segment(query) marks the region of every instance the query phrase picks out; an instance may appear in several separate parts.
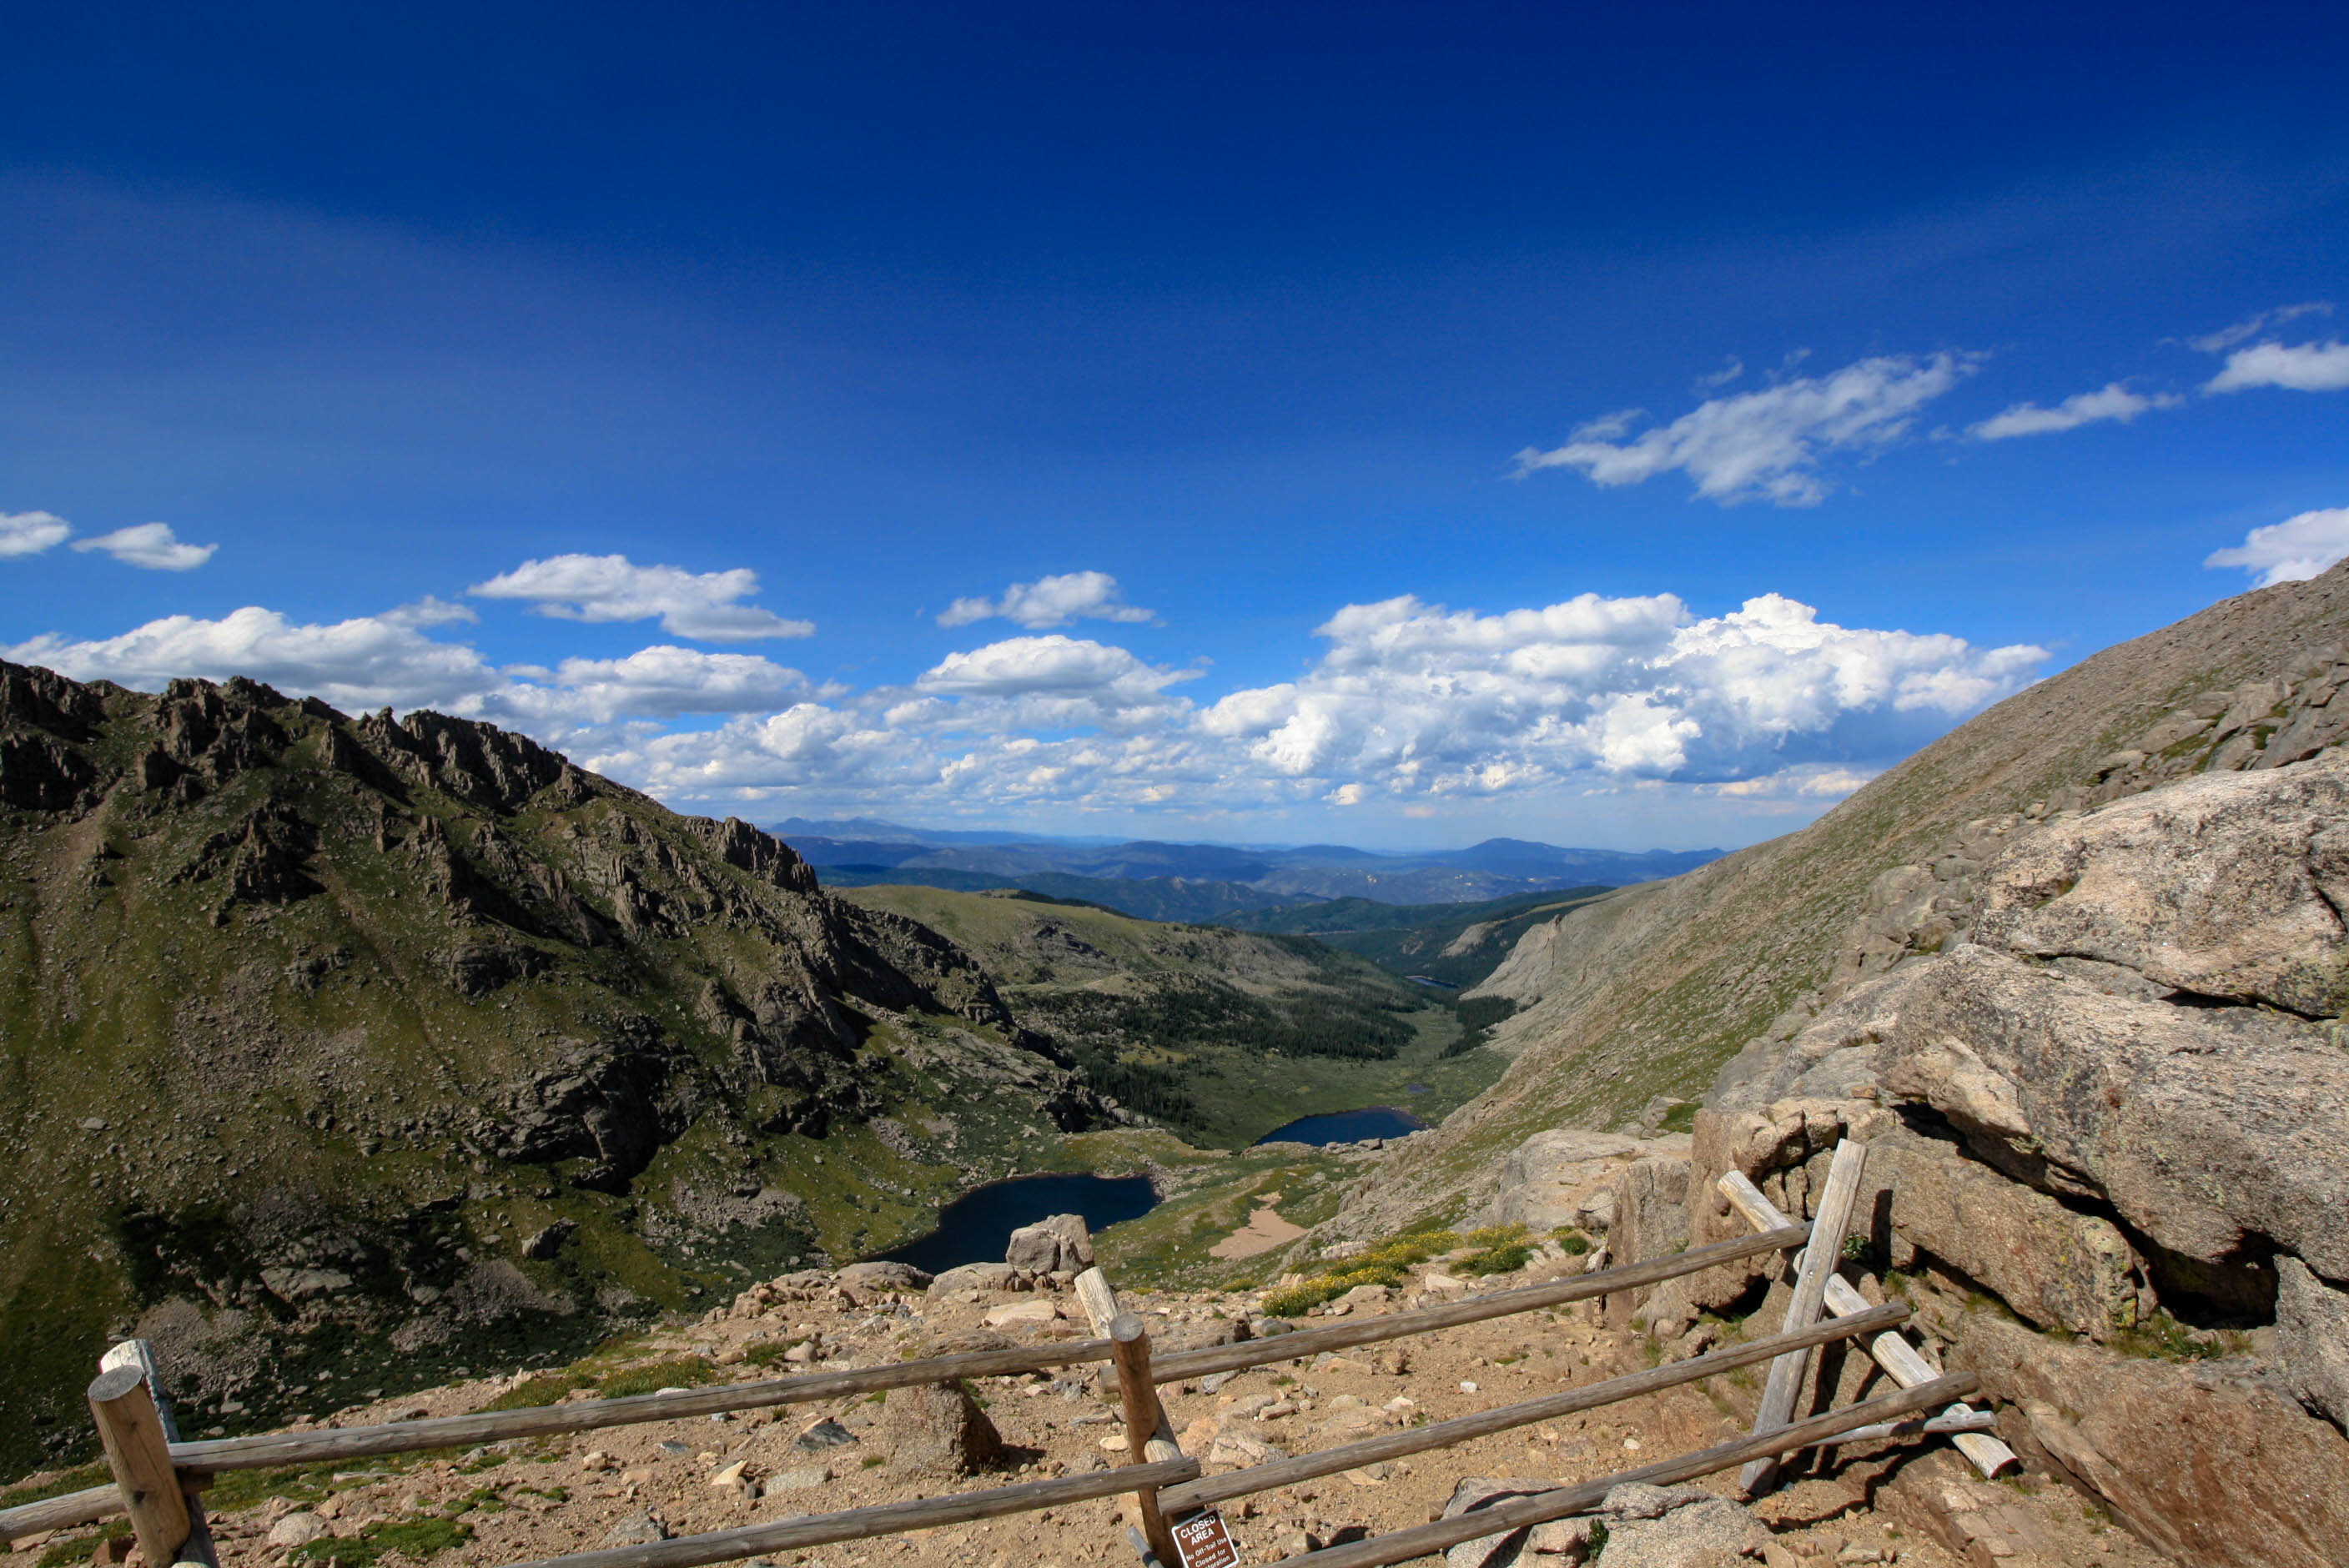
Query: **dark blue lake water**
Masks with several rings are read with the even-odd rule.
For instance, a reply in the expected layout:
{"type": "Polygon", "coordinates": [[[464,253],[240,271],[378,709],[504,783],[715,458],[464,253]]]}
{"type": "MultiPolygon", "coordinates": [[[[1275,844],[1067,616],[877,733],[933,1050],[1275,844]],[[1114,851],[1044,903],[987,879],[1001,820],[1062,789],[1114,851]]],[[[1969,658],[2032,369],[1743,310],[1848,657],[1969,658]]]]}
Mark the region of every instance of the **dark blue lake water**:
{"type": "Polygon", "coordinates": [[[1091,1174],[1048,1173],[1013,1179],[976,1189],[943,1210],[937,1230],[880,1256],[886,1260],[905,1262],[933,1274],[968,1263],[1002,1262],[1011,1232],[1056,1213],[1080,1213],[1092,1231],[1146,1213],[1159,1202],[1150,1181],[1141,1176],[1108,1178],[1091,1174]]]}
{"type": "Polygon", "coordinates": [[[1276,1129],[1257,1142],[1290,1141],[1318,1146],[1357,1141],[1371,1138],[1396,1138],[1424,1128],[1429,1124],[1411,1112],[1392,1107],[1373,1107],[1354,1110],[1305,1117],[1276,1129]]]}

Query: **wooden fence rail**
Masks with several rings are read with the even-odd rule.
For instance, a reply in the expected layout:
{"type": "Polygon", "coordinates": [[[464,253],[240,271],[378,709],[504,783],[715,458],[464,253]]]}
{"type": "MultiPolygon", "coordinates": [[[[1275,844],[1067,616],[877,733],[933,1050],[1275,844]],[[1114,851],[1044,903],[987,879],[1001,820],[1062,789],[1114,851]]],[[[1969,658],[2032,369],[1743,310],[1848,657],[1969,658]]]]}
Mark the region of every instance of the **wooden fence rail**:
{"type": "Polygon", "coordinates": [[[1905,1322],[1912,1309],[1898,1301],[1862,1315],[1819,1324],[1805,1331],[1775,1336],[1539,1398],[1199,1480],[1171,1490],[1160,1501],[1169,1511],[1180,1511],[1375,1462],[1453,1445],[1534,1422],[1579,1413],[1878,1329],[1905,1322]]]}
{"type": "MultiPolygon", "coordinates": [[[[1168,1522],[1221,1501],[1603,1406],[1764,1361],[1781,1367],[1828,1343],[1890,1329],[1909,1316],[1908,1304],[1851,1305],[1826,1287],[1830,1320],[1797,1312],[1776,1336],[1519,1404],[1211,1478],[1180,1450],[1157,1387],[1569,1304],[1647,1286],[1736,1260],[1804,1245],[1816,1228],[1744,1203],[1757,1233],[1643,1263],[1450,1303],[1154,1357],[1141,1318],[1123,1312],[1098,1268],[1079,1276],[1075,1287],[1097,1337],[698,1389],[370,1426],[285,1432],[194,1442],[171,1441],[143,1398],[161,1390],[128,1369],[104,1373],[91,1398],[118,1483],[0,1511],[0,1540],[130,1512],[151,1563],[173,1563],[161,1537],[185,1533],[193,1553],[202,1532],[193,1497],[220,1471],[360,1460],[849,1398],[896,1388],[1099,1363],[1123,1408],[1128,1437],[1124,1464],[1110,1470],[780,1521],[644,1545],[574,1553],[514,1568],[680,1568],[1026,1511],[1120,1493],[1133,1493],[1149,1553],[1168,1568],[1179,1568],[1168,1522]],[[191,1495],[185,1518],[171,1513],[182,1491],[191,1495]]],[[[1816,1445],[1975,1431],[1984,1419],[1962,1406],[1929,1420],[1901,1419],[1972,1388],[1971,1377],[1920,1378],[1921,1361],[1895,1373],[1907,1390],[1580,1487],[1521,1499],[1468,1516],[1308,1555],[1316,1568],[1368,1568],[1443,1550],[1453,1543],[1587,1510],[1623,1480],[1681,1480],[1816,1445]]],[[[1820,1263],[1804,1272],[1807,1302],[1818,1300],[1820,1263]]],[[[1828,1215],[1829,1247],[1813,1249],[1831,1257],[1842,1228],[1828,1215]]]]}
{"type": "Polygon", "coordinates": [[[1285,1560],[1309,1568],[1375,1568],[1439,1553],[1461,1542],[1574,1515],[1599,1508],[1610,1490],[1626,1483],[1671,1484],[1732,1469],[1762,1456],[1786,1453],[1842,1434],[1963,1398],[1979,1385],[1974,1376],[1961,1373],[1757,1434],[1575,1486],[1509,1501],[1449,1519],[1363,1541],[1329,1547],[1285,1560]]]}

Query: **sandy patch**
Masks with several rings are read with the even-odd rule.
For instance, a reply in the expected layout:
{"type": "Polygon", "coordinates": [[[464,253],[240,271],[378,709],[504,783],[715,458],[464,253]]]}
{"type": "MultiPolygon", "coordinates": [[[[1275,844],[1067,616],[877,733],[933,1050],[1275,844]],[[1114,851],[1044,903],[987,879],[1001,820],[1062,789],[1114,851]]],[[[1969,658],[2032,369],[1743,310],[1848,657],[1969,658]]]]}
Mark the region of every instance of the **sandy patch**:
{"type": "Polygon", "coordinates": [[[1211,1256],[1221,1259],[1238,1259],[1257,1255],[1304,1235],[1305,1229],[1286,1220],[1268,1202],[1255,1211],[1247,1223],[1209,1249],[1211,1256]]]}

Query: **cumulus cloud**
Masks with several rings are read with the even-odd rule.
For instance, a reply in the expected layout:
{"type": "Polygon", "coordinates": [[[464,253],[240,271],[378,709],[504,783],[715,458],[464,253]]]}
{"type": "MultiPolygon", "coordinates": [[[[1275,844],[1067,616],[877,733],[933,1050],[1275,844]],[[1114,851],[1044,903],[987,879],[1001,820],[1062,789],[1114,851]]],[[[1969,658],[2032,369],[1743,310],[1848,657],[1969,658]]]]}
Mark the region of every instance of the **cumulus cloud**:
{"type": "Polygon", "coordinates": [[[19,513],[0,513],[0,558],[35,554],[47,551],[71,535],[73,527],[64,520],[47,511],[36,511],[19,513]]]}
{"type": "Polygon", "coordinates": [[[1154,620],[1154,612],[1122,603],[1120,586],[1113,576],[1095,570],[1045,576],[1033,583],[1010,584],[1000,598],[959,597],[936,619],[939,626],[955,627],[990,618],[1004,618],[1034,630],[1048,630],[1083,617],[1123,623],[1140,623],[1154,620]]]}
{"type": "Polygon", "coordinates": [[[530,602],[539,614],[597,624],[657,618],[674,635],[717,641],[803,637],[814,632],[812,622],[786,619],[743,601],[759,593],[758,576],[748,568],[697,574],[670,565],[637,565],[624,555],[594,556],[575,553],[526,562],[516,569],[467,589],[471,596],[530,602]]]}
{"type": "Polygon", "coordinates": [[[1795,811],[1839,796],[1883,762],[2029,680],[2044,653],[2030,646],[1979,649],[1958,637],[1836,625],[1798,602],[1764,593],[1728,614],[1697,617],[1674,595],[1584,596],[1486,614],[1401,598],[1340,606],[1318,630],[1323,651],[1295,680],[1230,691],[1203,707],[1182,693],[1203,671],[1153,664],[1117,645],[1057,634],[1015,636],[949,655],[906,684],[849,689],[753,655],[657,644],[625,656],[496,666],[444,631],[471,613],[435,599],[329,624],[304,624],[254,605],[214,620],[175,615],[107,639],[35,638],[5,656],[150,689],[177,676],[248,676],[348,708],[431,707],[519,727],[624,780],[694,809],[750,810],[765,799],[931,810],[1245,812],[1372,805],[1406,812],[1455,797],[1575,797],[1671,785],[1703,787],[1761,810],[1795,811]]]}
{"type": "Polygon", "coordinates": [[[221,680],[240,675],[349,708],[439,707],[461,708],[499,684],[494,674],[471,647],[431,640],[414,625],[391,617],[359,617],[327,624],[300,624],[261,606],[245,606],[215,620],[174,614],[112,637],[76,641],[47,634],[5,650],[7,659],[48,666],[77,679],[109,679],[136,688],[153,689],[181,676],[221,680]]]}
{"type": "Polygon", "coordinates": [[[188,571],[205,565],[216,552],[218,545],[196,545],[179,542],[169,523],[150,522],[76,541],[71,547],[78,552],[103,551],[124,563],[152,570],[188,571]]]}
{"type": "Polygon", "coordinates": [[[2139,395],[2129,390],[2125,381],[2115,381],[2097,390],[2071,396],[2052,408],[2027,402],[2015,403],[1998,415],[1970,427],[1968,433],[1979,440],[1993,440],[2071,430],[2091,423],[2108,421],[2128,423],[2147,410],[2181,407],[2187,399],[2175,394],[2139,395]]]}
{"type": "Polygon", "coordinates": [[[2278,523],[2251,529],[2241,545],[2217,550],[2205,559],[2206,567],[2239,567],[2256,574],[2255,587],[2313,578],[2349,554],[2349,507],[2306,511],[2278,523]]]}
{"type": "Polygon", "coordinates": [[[2230,353],[2221,370],[2202,389],[2208,394],[2221,394],[2266,386],[2313,392],[2349,389],[2349,344],[2331,340],[2292,346],[2271,340],[2230,353]]]}
{"type": "Polygon", "coordinates": [[[1954,717],[2020,687],[2046,654],[2028,645],[1979,651],[1957,637],[1848,628],[1820,621],[1812,608],[1777,595],[1761,595],[1728,615],[1697,619],[1672,595],[1614,600],[1588,594],[1556,605],[1489,616],[1429,606],[1410,596],[1344,609],[1318,631],[1331,645],[1319,665],[1298,681],[1230,694],[1200,715],[1202,731],[1230,739],[1272,774],[1375,783],[1393,793],[1492,793],[1559,782],[1578,774],[1693,781],[1747,774],[1758,758],[1783,764],[1794,751],[1867,745],[1854,719],[1912,713],[1954,717]]]}
{"type": "Polygon", "coordinates": [[[610,724],[625,717],[671,719],[689,714],[731,714],[776,708],[816,695],[802,673],[751,655],[716,655],[661,644],[617,659],[566,658],[552,668],[509,666],[503,673],[513,679],[483,702],[485,711],[577,725],[610,724]]]}
{"type": "Polygon", "coordinates": [[[1824,453],[1881,448],[1907,432],[1918,409],[1953,387],[1976,364],[1974,356],[1943,353],[1922,358],[1893,355],[1861,360],[1826,376],[1796,377],[1747,393],[1711,399],[1671,424],[1630,436],[1644,413],[1629,409],[1578,427],[1565,445],[1547,452],[1530,447],[1517,454],[1517,478],[1549,468],[1575,468],[1601,487],[1637,483],[1678,468],[1689,473],[1700,495],[1726,505],[1759,499],[1782,506],[1808,506],[1823,500],[1830,486],[1817,470],[1824,453]]]}

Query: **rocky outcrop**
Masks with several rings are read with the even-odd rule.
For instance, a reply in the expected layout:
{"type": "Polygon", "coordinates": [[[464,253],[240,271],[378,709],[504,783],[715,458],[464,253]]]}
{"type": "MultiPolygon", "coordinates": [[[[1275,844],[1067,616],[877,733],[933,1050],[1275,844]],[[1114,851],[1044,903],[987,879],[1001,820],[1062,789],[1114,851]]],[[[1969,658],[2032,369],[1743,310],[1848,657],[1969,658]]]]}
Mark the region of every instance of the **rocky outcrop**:
{"type": "Polygon", "coordinates": [[[2263,1379],[2257,1366],[2226,1361],[2178,1364],[2125,1357],[2094,1346],[2059,1344],[1988,1313],[1969,1317],[1951,1362],[1982,1376],[1985,1393],[2016,1413],[2002,1420],[2002,1433],[2108,1508],[2134,1532],[2188,1568],[2223,1564],[2234,1568],[2338,1568],[2349,1560],[2349,1441],[2327,1423],[2310,1419],[2263,1379]]]}
{"type": "Polygon", "coordinates": [[[1644,1140],[1616,1133],[1556,1128],[1537,1134],[1508,1154],[1501,1172],[1498,1191],[1475,1222],[1485,1224],[1522,1224],[1537,1234],[1569,1225],[1597,1235],[1613,1227],[1619,1202],[1618,1180],[1629,1166],[1646,1159],[1686,1161],[1690,1143],[1685,1136],[1644,1140]]]}
{"type": "MultiPolygon", "coordinates": [[[[20,1001],[11,1019],[12,1116],[0,1127],[0,1277],[57,1266],[56,1226],[89,1238],[50,1291],[0,1299],[0,1340],[57,1345],[60,1335],[91,1356],[107,1331],[174,1303],[247,1326],[262,1367],[326,1333],[378,1358],[574,1351],[611,1326],[605,1317],[684,1305],[730,1252],[765,1263],[877,1243],[936,1191],[934,1171],[1008,1172],[1030,1134],[1117,1119],[1062,1051],[1024,1029],[971,955],[916,921],[871,912],[823,890],[788,846],[743,821],[684,818],[498,727],[429,712],[355,717],[250,681],[176,681],[159,695],[0,663],[0,960],[20,1001]],[[925,1109],[820,1158],[807,1144],[910,1104],[925,1109]]],[[[0,1462],[28,1464],[87,1434],[75,1348],[0,1388],[0,1462]]],[[[264,1424],[311,1411],[307,1369],[277,1378],[210,1350],[173,1374],[190,1405],[264,1424]]]]}

